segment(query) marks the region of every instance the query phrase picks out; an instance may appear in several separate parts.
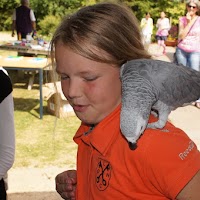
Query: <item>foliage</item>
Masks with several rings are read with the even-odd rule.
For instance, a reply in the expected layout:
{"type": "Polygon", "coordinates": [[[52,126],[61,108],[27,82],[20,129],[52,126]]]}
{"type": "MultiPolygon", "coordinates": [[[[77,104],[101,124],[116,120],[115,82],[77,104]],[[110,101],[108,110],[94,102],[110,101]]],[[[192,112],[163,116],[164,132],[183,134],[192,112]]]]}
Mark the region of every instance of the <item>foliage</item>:
{"type": "Polygon", "coordinates": [[[168,40],[174,40],[178,39],[178,26],[176,25],[172,25],[171,30],[170,28],[169,33],[168,40]]]}
{"type": "MultiPolygon", "coordinates": [[[[48,32],[48,29],[51,29],[51,33],[53,28],[57,23],[63,16],[68,15],[74,12],[83,6],[90,5],[95,3],[105,1],[103,0],[56,0],[58,1],[52,0],[30,0],[30,6],[34,11],[37,21],[37,29],[45,33],[48,32]],[[52,19],[52,15],[55,17],[53,21],[46,21],[52,19]],[[45,22],[48,22],[48,25],[45,25],[45,22]]],[[[157,20],[160,16],[160,11],[165,11],[170,19],[172,24],[177,24],[179,16],[184,15],[185,9],[185,5],[178,0],[164,0],[160,1],[156,0],[149,0],[145,1],[137,0],[108,0],[114,2],[121,2],[127,5],[131,8],[138,19],[140,21],[146,12],[150,12],[155,24],[157,20]]],[[[11,20],[11,16],[13,11],[19,4],[19,0],[0,0],[0,9],[1,13],[0,22],[0,30],[10,30],[12,21],[11,20]]]]}
{"type": "Polygon", "coordinates": [[[160,12],[163,11],[167,14],[166,15],[170,20],[171,25],[173,26],[178,24],[179,17],[184,15],[185,13],[185,5],[182,1],[176,0],[167,1],[167,0],[160,1],[150,0],[143,2],[145,1],[135,0],[136,1],[130,0],[124,0],[123,2],[131,8],[139,21],[140,22],[143,17],[144,17],[146,12],[149,12],[154,22],[154,28],[152,38],[153,43],[155,41],[156,41],[155,37],[156,29],[155,25],[158,19],[159,17],[160,19],[160,12]]]}
{"type": "MultiPolygon", "coordinates": [[[[75,116],[64,118],[56,119],[56,117],[51,115],[47,112],[47,103],[48,102],[44,101],[44,113],[43,120],[39,119],[39,102],[38,98],[39,92],[39,88],[38,84],[34,84],[32,90],[27,90],[26,84],[29,78],[26,75],[23,81],[18,81],[15,71],[8,71],[11,77],[13,84],[14,88],[13,93],[15,108],[14,114],[15,114],[16,147],[16,154],[15,159],[14,168],[19,167],[43,167],[52,165],[69,168],[74,168],[76,164],[76,155],[77,145],[73,141],[73,137],[77,129],[80,124],[80,120],[75,116]]],[[[38,76],[36,76],[36,82],[37,83],[38,76]]]]}
{"type": "Polygon", "coordinates": [[[52,16],[52,15],[59,18],[72,13],[76,10],[81,7],[81,1],[77,0],[56,0],[58,1],[50,0],[45,0],[41,1],[37,0],[32,0],[32,9],[33,9],[37,19],[38,23],[42,20],[47,16],[49,15],[52,16]]]}
{"type": "Polygon", "coordinates": [[[171,24],[176,25],[178,24],[179,17],[185,15],[185,4],[183,3],[179,3],[177,6],[173,7],[168,7],[166,10],[167,14],[168,12],[169,17],[171,20],[171,24]]]}
{"type": "Polygon", "coordinates": [[[134,13],[138,19],[139,21],[144,17],[146,12],[149,12],[154,21],[154,24],[156,24],[157,20],[160,16],[160,12],[163,11],[164,11],[171,20],[172,24],[177,24],[178,22],[178,18],[183,15],[184,15],[185,9],[185,4],[178,1],[164,1],[166,0],[161,1],[149,0],[144,3],[144,1],[137,0],[133,1],[129,0],[130,1],[125,0],[124,3],[131,7],[134,13]]]}
{"type": "Polygon", "coordinates": [[[0,3],[0,28],[1,32],[3,30],[10,30],[11,28],[12,19],[11,18],[13,11],[13,10],[18,4],[18,2],[17,1],[9,0],[1,0],[0,3]]]}
{"type": "Polygon", "coordinates": [[[55,17],[54,15],[47,15],[49,16],[45,16],[44,19],[39,22],[38,25],[41,27],[40,34],[48,36],[51,36],[53,34],[61,20],[59,17],[55,17]]]}

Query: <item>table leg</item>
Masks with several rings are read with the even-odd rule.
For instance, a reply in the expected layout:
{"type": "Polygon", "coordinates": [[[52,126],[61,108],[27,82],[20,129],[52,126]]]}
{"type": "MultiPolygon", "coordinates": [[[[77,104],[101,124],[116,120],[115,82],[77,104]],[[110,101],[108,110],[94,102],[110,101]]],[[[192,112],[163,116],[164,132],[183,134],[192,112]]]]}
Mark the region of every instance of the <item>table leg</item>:
{"type": "Polygon", "coordinates": [[[39,69],[39,81],[40,95],[40,119],[44,118],[43,117],[43,96],[42,92],[43,80],[43,69],[39,69]]]}

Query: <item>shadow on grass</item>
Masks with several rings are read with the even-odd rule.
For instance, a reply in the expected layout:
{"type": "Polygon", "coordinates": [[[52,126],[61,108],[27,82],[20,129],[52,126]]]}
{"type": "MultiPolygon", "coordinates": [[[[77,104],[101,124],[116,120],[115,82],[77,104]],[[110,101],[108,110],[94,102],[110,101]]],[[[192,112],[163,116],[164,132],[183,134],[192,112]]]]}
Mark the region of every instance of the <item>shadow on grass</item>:
{"type": "Polygon", "coordinates": [[[8,196],[8,200],[46,200],[44,199],[49,200],[60,200],[62,199],[58,193],[56,192],[51,192],[43,191],[41,192],[29,192],[13,193],[8,193],[7,198],[8,196]]]}
{"type": "MultiPolygon", "coordinates": [[[[18,98],[14,97],[14,111],[17,111],[26,112],[36,117],[37,118],[39,117],[40,113],[40,104],[39,99],[23,98],[18,98]]],[[[47,111],[47,105],[44,105],[44,103],[46,104],[43,100],[43,116],[48,115],[50,114],[47,111]]]]}

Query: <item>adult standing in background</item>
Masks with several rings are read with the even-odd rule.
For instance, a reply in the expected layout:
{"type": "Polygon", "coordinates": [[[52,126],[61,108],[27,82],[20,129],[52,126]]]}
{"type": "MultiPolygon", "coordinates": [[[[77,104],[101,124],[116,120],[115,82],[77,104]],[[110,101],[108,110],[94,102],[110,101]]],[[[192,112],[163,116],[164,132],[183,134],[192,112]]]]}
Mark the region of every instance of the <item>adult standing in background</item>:
{"type": "Polygon", "coordinates": [[[12,93],[12,85],[7,73],[4,69],[0,67],[0,83],[1,87],[0,92],[0,200],[6,200],[6,188],[5,179],[4,179],[7,175],[8,170],[12,167],[14,161],[15,151],[15,140],[14,119],[14,109],[12,93]]]}
{"type": "MultiPolygon", "coordinates": [[[[183,64],[183,65],[191,68],[198,71],[200,70],[199,66],[200,64],[200,17],[197,15],[199,14],[200,4],[199,0],[187,0],[186,3],[186,9],[187,11],[186,16],[180,17],[179,22],[179,44],[177,45],[176,54],[178,64],[183,64]]],[[[200,99],[195,102],[196,107],[200,109],[200,99]]]]}
{"type": "Polygon", "coordinates": [[[15,33],[14,31],[16,30],[17,32],[18,40],[22,39],[22,38],[26,39],[26,35],[31,34],[31,33],[36,31],[36,19],[33,10],[29,8],[29,0],[21,0],[21,6],[18,7],[14,10],[12,18],[13,21],[12,26],[12,37],[14,37],[15,33]]]}
{"type": "Polygon", "coordinates": [[[160,50],[160,47],[163,47],[163,52],[161,53],[166,54],[166,47],[165,42],[169,33],[168,33],[170,29],[170,24],[169,20],[166,16],[165,12],[162,11],[160,14],[160,18],[157,20],[156,27],[158,28],[156,33],[156,37],[159,48],[160,50]]]}
{"type": "Polygon", "coordinates": [[[146,13],[144,18],[142,18],[140,25],[140,26],[142,30],[143,43],[146,49],[148,50],[149,46],[151,42],[151,38],[153,31],[153,20],[150,15],[150,13],[146,12],[148,13],[146,13]]]}

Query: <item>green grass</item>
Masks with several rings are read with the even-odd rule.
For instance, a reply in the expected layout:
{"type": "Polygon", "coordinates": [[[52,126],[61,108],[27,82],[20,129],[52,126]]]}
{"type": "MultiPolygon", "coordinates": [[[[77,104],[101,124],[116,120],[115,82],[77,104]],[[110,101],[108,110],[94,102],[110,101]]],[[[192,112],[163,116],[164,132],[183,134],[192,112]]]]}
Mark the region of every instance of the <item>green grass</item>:
{"type": "MultiPolygon", "coordinates": [[[[43,120],[39,119],[39,87],[36,83],[31,90],[27,90],[26,83],[19,83],[15,80],[16,82],[12,84],[14,88],[13,93],[15,109],[14,115],[15,115],[16,144],[16,153],[15,162],[13,167],[43,167],[52,165],[62,167],[74,168],[76,163],[76,155],[77,145],[73,141],[73,137],[76,131],[80,124],[80,122],[75,116],[64,118],[57,118],[47,112],[47,103],[48,102],[44,101],[44,113],[43,120]]],[[[13,79],[13,73],[15,73],[10,71],[11,79],[13,79]]]]}
{"type": "MultiPolygon", "coordinates": [[[[13,89],[14,105],[15,109],[14,114],[15,120],[16,142],[16,150],[15,161],[13,166],[14,168],[21,167],[37,167],[54,166],[70,168],[74,168],[76,164],[76,155],[77,145],[73,141],[73,137],[76,131],[80,124],[80,122],[75,116],[73,117],[61,118],[59,119],[52,115],[47,112],[47,101],[44,100],[44,113],[43,120],[39,119],[39,84],[34,84],[32,90],[27,90],[28,76],[26,74],[24,78],[19,78],[16,71],[8,71],[12,81],[13,85],[13,89]]],[[[13,51],[7,51],[1,50],[0,55],[17,55],[17,52],[13,51]]],[[[38,75],[37,75],[34,82],[35,83],[38,83],[38,75]]],[[[44,77],[44,81],[46,81],[47,77],[44,77]]],[[[10,32],[3,34],[11,34],[10,32]]],[[[0,44],[2,43],[0,40],[0,44]]]]}

